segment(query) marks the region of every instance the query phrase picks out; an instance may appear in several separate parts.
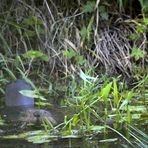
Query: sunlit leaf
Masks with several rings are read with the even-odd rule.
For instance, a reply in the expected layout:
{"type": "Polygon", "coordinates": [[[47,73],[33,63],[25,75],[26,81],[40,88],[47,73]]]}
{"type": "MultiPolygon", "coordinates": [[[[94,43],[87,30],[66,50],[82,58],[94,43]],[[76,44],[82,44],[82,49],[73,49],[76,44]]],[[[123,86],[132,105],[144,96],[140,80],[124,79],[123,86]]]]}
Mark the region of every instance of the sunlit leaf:
{"type": "Polygon", "coordinates": [[[82,136],[78,135],[74,135],[74,134],[69,135],[71,134],[67,135],[63,135],[62,137],[63,139],[66,138],[66,139],[69,138],[80,138],[82,136]]]}
{"type": "Polygon", "coordinates": [[[38,98],[42,100],[47,100],[45,98],[40,95],[37,94],[36,91],[30,90],[23,90],[19,91],[22,95],[33,98],[38,98]]]}
{"type": "Polygon", "coordinates": [[[42,59],[42,60],[47,62],[48,60],[48,56],[40,51],[34,50],[29,50],[29,51],[23,54],[24,59],[25,58],[29,58],[33,60],[38,58],[42,59]]]}
{"type": "Polygon", "coordinates": [[[118,138],[111,138],[111,139],[99,140],[99,142],[114,142],[118,140],[118,138]]]}
{"type": "Polygon", "coordinates": [[[73,123],[72,123],[74,126],[78,124],[79,120],[80,120],[78,115],[76,113],[73,117],[73,123]]]}
{"type": "MultiPolygon", "coordinates": [[[[142,106],[138,105],[140,106],[134,106],[128,105],[128,110],[130,110],[130,112],[135,112],[146,113],[147,111],[146,107],[141,105],[142,106]]],[[[127,107],[123,106],[125,107],[122,107],[122,110],[127,110],[127,107]]]]}
{"type": "Polygon", "coordinates": [[[125,96],[128,101],[130,101],[132,98],[134,94],[133,91],[129,91],[126,96],[125,96]]]}
{"type": "Polygon", "coordinates": [[[113,85],[114,83],[113,92],[114,100],[114,104],[117,108],[119,100],[118,95],[118,91],[116,81],[114,78],[113,85]]]}
{"type": "Polygon", "coordinates": [[[128,102],[128,100],[126,98],[122,103],[119,108],[119,110],[123,108],[125,106],[127,106],[128,102]]]}
{"type": "Polygon", "coordinates": [[[136,25],[136,30],[140,33],[145,33],[147,28],[145,27],[147,26],[142,25],[138,25],[137,27],[136,25]]]}
{"type": "Polygon", "coordinates": [[[148,18],[144,18],[143,22],[144,22],[145,25],[148,25],[148,18]]]}
{"type": "Polygon", "coordinates": [[[103,98],[105,101],[107,103],[110,92],[112,84],[112,82],[110,82],[110,83],[106,85],[107,86],[103,88],[99,94],[99,96],[103,98]]]}
{"type": "Polygon", "coordinates": [[[89,83],[92,83],[88,80],[94,80],[94,81],[98,78],[92,77],[90,76],[85,74],[81,69],[80,72],[80,77],[85,81],[89,83]]]}
{"type": "Polygon", "coordinates": [[[102,130],[106,127],[97,125],[95,126],[90,126],[90,130],[97,132],[102,132],[102,130]]]}

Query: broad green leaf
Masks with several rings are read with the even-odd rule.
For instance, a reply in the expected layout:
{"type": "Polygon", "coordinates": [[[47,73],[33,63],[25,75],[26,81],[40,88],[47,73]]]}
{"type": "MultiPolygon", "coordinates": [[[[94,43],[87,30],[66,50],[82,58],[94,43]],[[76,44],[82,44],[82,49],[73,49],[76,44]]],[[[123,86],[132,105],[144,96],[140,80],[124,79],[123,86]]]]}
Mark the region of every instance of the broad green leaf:
{"type": "Polygon", "coordinates": [[[110,83],[105,86],[107,87],[105,87],[101,90],[102,91],[97,94],[104,99],[106,106],[108,103],[108,101],[109,97],[108,99],[109,96],[112,84],[112,82],[110,82],[110,83]]]}
{"type": "Polygon", "coordinates": [[[42,59],[42,60],[47,62],[48,60],[48,56],[40,51],[34,50],[29,50],[29,51],[23,54],[24,59],[25,58],[29,58],[33,60],[38,58],[42,59]]]}

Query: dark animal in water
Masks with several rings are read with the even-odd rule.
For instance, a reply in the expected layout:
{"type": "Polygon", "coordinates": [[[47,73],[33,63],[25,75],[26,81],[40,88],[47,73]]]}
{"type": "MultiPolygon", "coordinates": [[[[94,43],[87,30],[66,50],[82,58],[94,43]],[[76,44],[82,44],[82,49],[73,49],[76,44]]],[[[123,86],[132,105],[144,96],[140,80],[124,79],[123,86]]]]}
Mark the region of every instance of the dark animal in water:
{"type": "Polygon", "coordinates": [[[34,105],[34,98],[28,97],[23,95],[18,91],[25,90],[32,90],[32,88],[30,84],[23,80],[16,80],[16,81],[9,83],[6,88],[5,97],[5,103],[7,107],[22,106],[29,106],[33,107],[34,105]]]}
{"type": "Polygon", "coordinates": [[[10,122],[33,123],[33,124],[40,123],[43,121],[47,121],[48,120],[52,125],[56,125],[57,123],[57,122],[54,118],[51,112],[49,111],[44,110],[40,109],[36,109],[34,106],[34,98],[24,96],[19,92],[22,90],[32,90],[32,89],[31,85],[24,80],[17,80],[7,85],[6,89],[5,100],[5,107],[3,110],[3,116],[6,120],[10,122]]]}

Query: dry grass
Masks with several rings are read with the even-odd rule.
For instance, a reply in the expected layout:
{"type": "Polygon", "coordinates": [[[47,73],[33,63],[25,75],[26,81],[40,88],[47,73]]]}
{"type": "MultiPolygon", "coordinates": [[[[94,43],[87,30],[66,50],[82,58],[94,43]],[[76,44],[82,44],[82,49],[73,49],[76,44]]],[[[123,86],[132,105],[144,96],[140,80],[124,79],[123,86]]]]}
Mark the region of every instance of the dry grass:
{"type": "Polygon", "coordinates": [[[130,58],[131,48],[132,48],[128,37],[132,32],[135,29],[129,25],[122,25],[122,23],[115,22],[113,26],[112,24],[103,26],[103,23],[99,19],[98,11],[99,7],[96,7],[96,10],[92,17],[93,21],[91,25],[91,37],[89,41],[85,41],[82,39],[81,32],[83,26],[86,25],[90,18],[90,16],[81,12],[79,5],[73,8],[69,7],[63,8],[65,7],[59,8],[59,6],[52,1],[45,0],[42,4],[35,4],[33,1],[29,2],[21,0],[13,1],[8,7],[1,6],[0,14],[4,16],[0,18],[0,27],[1,25],[0,39],[2,42],[0,49],[3,56],[5,56],[5,65],[3,60],[1,60],[1,64],[3,67],[7,67],[12,70],[16,70],[18,67],[25,73],[32,74],[35,70],[41,74],[53,75],[57,75],[57,76],[61,73],[67,74],[75,72],[79,66],[72,61],[68,60],[63,56],[63,52],[69,48],[73,49],[78,55],[83,55],[86,60],[85,65],[84,63],[83,68],[89,68],[96,67],[96,72],[100,70],[100,66],[105,68],[107,73],[121,73],[125,74],[129,76],[132,71],[132,67],[130,58]],[[22,54],[32,49],[35,50],[39,50],[48,55],[49,61],[45,63],[41,61],[32,61],[23,59],[22,54]],[[18,55],[20,64],[16,65],[16,61],[15,56],[18,55]],[[25,19],[31,22],[25,22],[24,22],[25,19]],[[33,18],[33,24],[31,18],[33,18]]]}

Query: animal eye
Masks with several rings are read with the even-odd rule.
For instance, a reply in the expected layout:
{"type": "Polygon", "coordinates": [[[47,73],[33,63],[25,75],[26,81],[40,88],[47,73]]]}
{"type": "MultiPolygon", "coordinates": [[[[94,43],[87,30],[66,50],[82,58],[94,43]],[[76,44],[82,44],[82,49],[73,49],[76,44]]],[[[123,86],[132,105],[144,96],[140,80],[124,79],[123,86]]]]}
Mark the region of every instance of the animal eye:
{"type": "Polygon", "coordinates": [[[34,117],[39,118],[40,117],[40,113],[37,111],[33,113],[34,117]]]}

